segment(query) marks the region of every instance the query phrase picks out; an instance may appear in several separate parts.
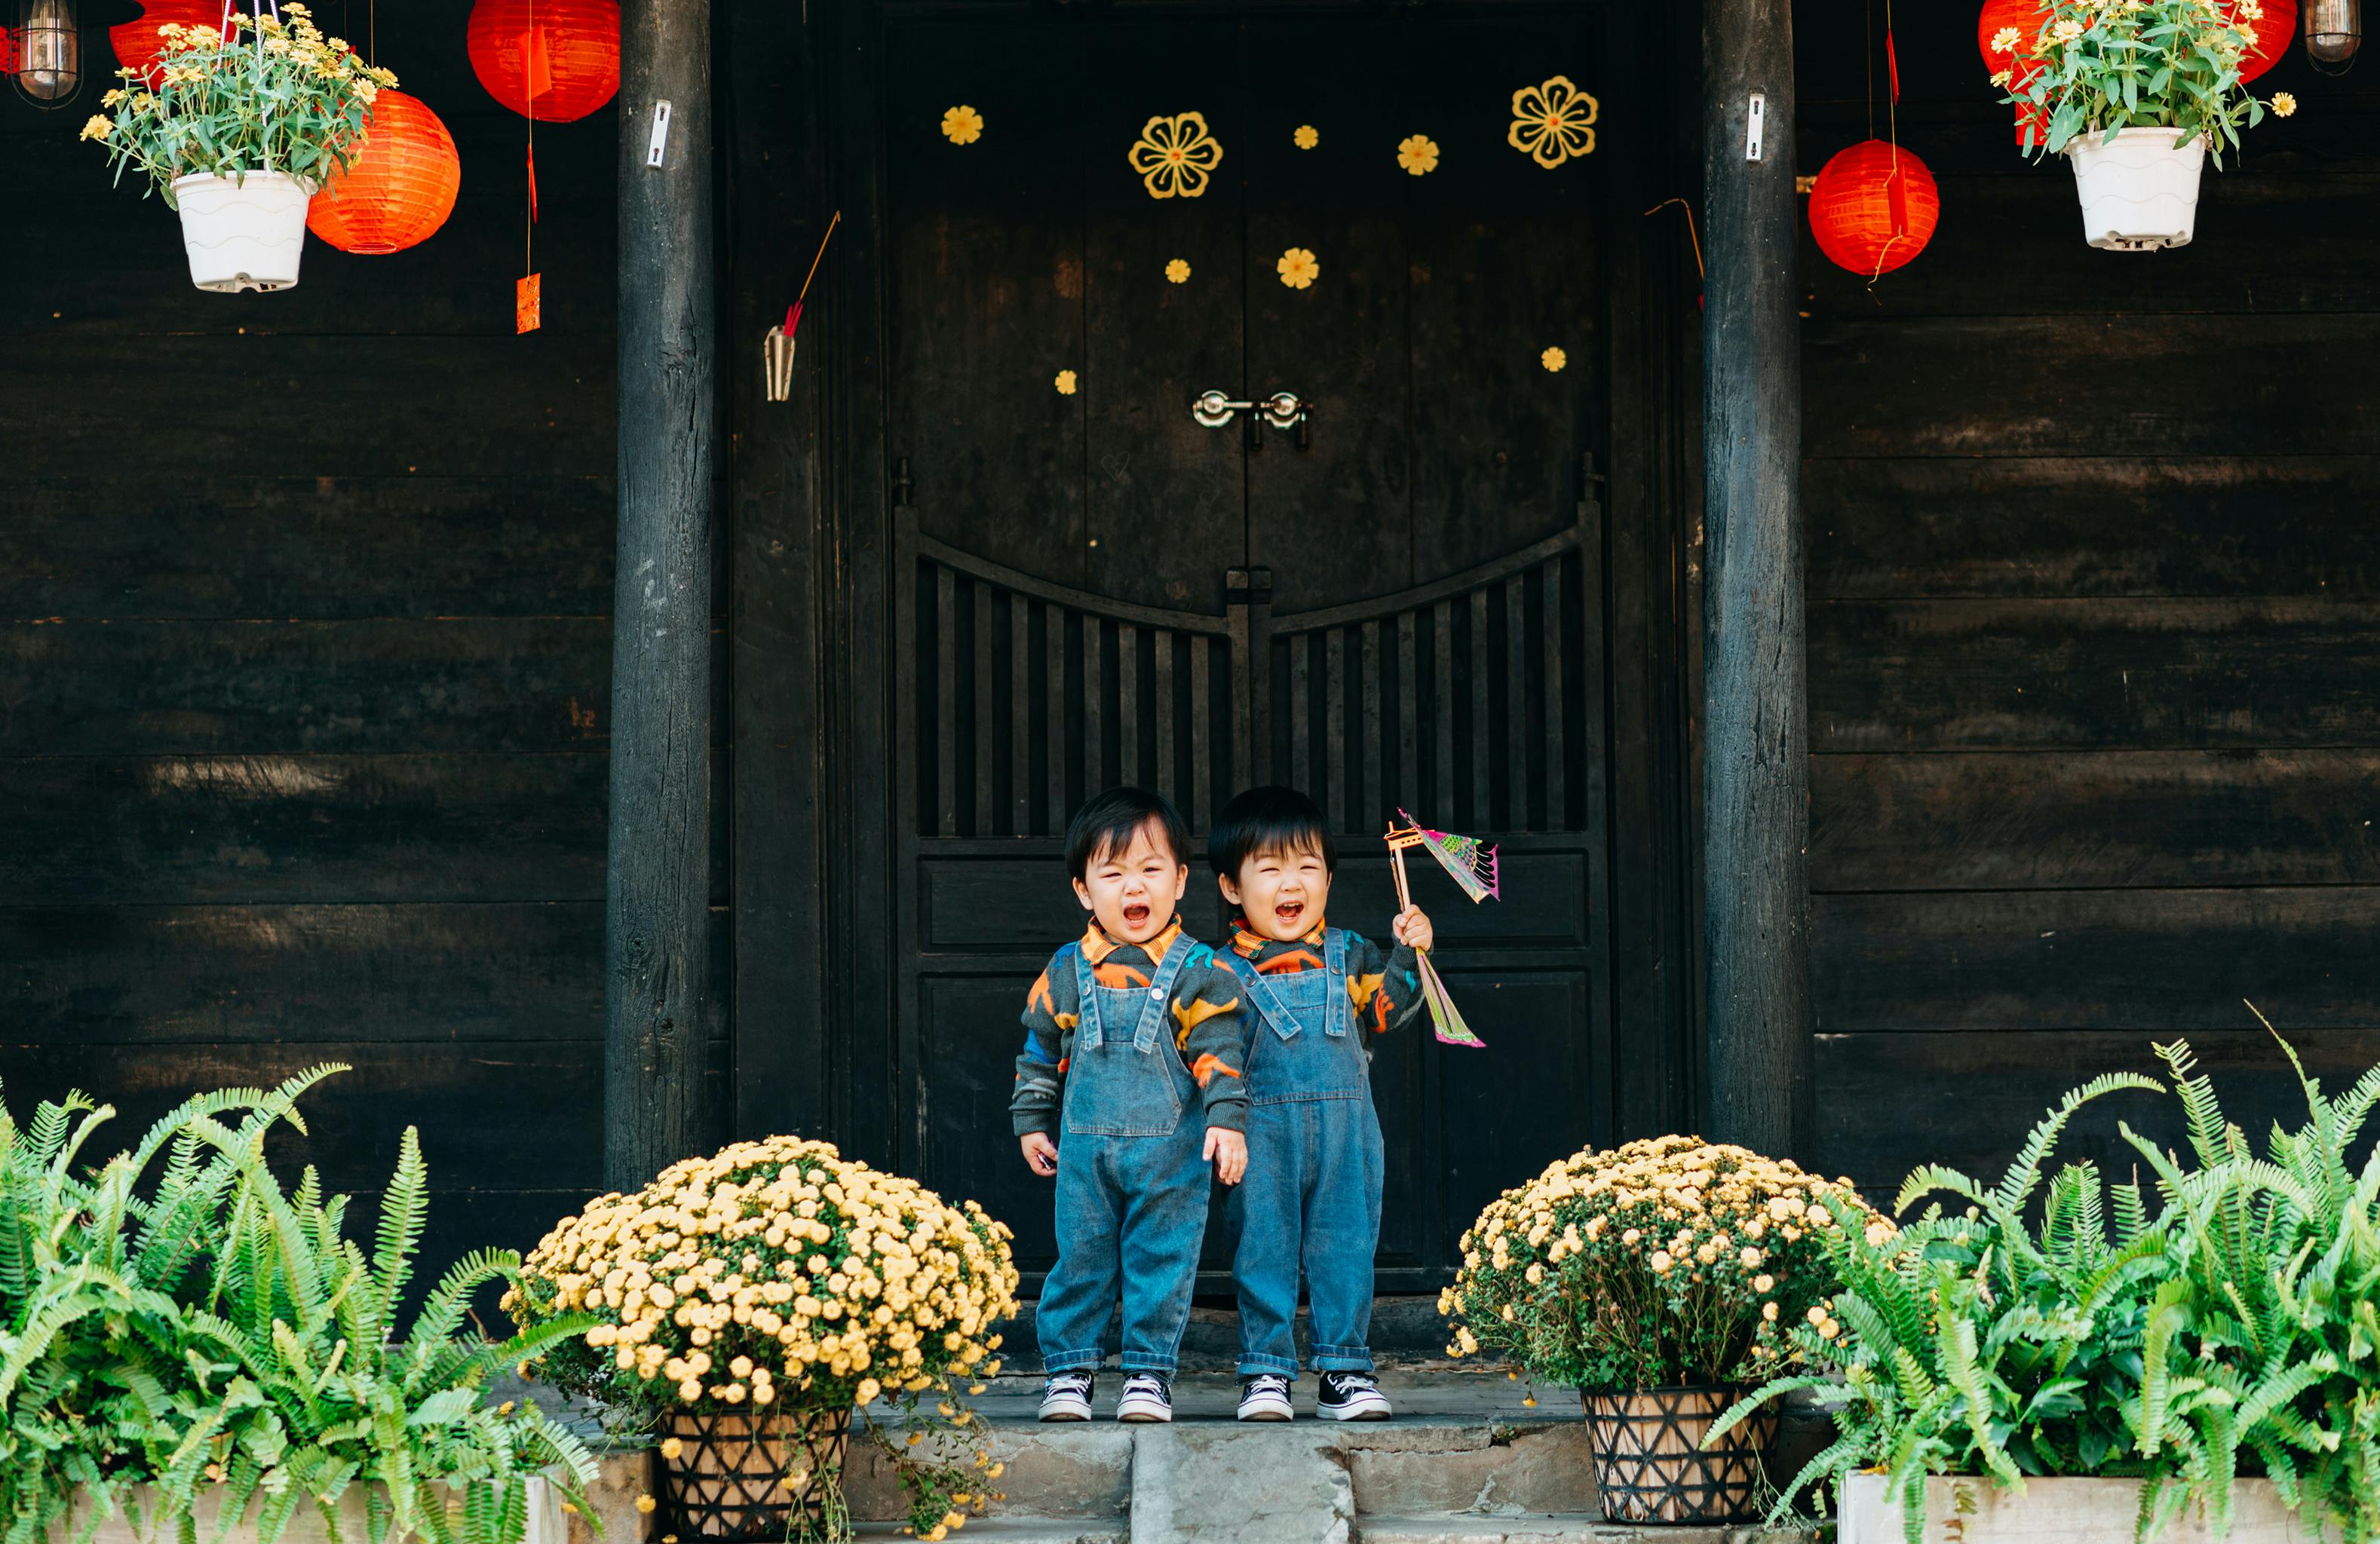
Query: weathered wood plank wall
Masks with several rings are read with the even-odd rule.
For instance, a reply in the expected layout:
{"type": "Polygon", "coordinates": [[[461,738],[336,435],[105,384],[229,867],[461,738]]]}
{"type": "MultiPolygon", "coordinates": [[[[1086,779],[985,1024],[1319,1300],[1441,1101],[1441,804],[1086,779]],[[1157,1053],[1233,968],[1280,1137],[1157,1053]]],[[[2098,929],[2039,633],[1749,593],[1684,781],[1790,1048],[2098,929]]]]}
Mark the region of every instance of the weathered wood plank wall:
{"type": "MultiPolygon", "coordinates": [[[[138,1120],[194,1088],[266,1080],[325,1058],[356,1064],[310,1100],[314,1139],[301,1146],[334,1186],[367,1192],[386,1179],[403,1126],[419,1123],[434,1180],[432,1254],[482,1243],[524,1246],[601,1180],[603,867],[613,487],[614,115],[537,127],[545,328],[516,337],[510,300],[524,256],[524,125],[480,89],[463,52],[468,0],[430,0],[377,16],[377,55],[446,121],[464,159],[459,206],[443,231],[410,253],[358,259],[310,240],[300,286],[278,296],[205,296],[188,286],[174,215],[108,175],[75,132],[92,100],[55,116],[0,107],[0,151],[19,177],[0,284],[0,1069],[13,1108],[78,1085],[138,1120]]],[[[370,41],[370,7],[317,5],[331,30],[370,41]]],[[[105,17],[94,14],[87,45],[106,70],[105,17]]]]}
{"type": "MultiPolygon", "coordinates": [[[[2240,1000],[2253,998],[2331,1078],[2380,1059],[2380,401],[2364,365],[2380,341],[2374,77],[2318,78],[2295,52],[2261,85],[2297,93],[2301,114],[2256,131],[2242,167],[2207,177],[2194,246],[2151,257],[2098,253],[2082,245],[2069,169],[2021,163],[1974,46],[1973,6],[1899,7],[1900,137],[1938,176],[1944,212],[1928,250],[1871,288],[1803,244],[1814,955],[1821,1160],[1886,1192],[1920,1156],[1994,1168],[2058,1092],[2110,1067],[2155,1068],[2149,1042],[2187,1035],[2253,1133],[2290,1109],[2295,1088],[2240,1000]]],[[[1858,7],[1799,7],[1803,172],[1869,133],[1858,7]]],[[[2078,1146],[2129,1164],[2113,1125],[2155,1110],[2137,1095],[2098,1112],[2078,1146]]],[[[1875,125],[1888,124],[1878,6],[1875,125]]]]}

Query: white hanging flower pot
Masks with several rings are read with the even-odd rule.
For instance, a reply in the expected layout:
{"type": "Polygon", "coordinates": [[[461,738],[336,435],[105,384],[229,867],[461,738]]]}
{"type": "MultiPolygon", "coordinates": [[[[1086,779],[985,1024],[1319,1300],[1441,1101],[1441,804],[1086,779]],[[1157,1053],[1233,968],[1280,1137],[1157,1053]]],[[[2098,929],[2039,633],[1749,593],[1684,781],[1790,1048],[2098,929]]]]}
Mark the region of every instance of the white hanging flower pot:
{"type": "Polygon", "coordinates": [[[2153,127],[2119,128],[2111,139],[2102,131],[2085,131],[2070,141],[2065,151],[2072,160],[2086,239],[2092,247],[2117,251],[2146,251],[2186,245],[2193,238],[2196,203],[2206,149],[2203,136],[2177,146],[2175,129],[2153,127]]]}
{"type": "Polygon", "coordinates": [[[176,178],[170,184],[178,206],[192,281],[201,290],[228,293],[249,290],[272,293],[298,283],[309,204],[316,185],[285,172],[250,171],[237,175],[199,174],[176,178]]]}

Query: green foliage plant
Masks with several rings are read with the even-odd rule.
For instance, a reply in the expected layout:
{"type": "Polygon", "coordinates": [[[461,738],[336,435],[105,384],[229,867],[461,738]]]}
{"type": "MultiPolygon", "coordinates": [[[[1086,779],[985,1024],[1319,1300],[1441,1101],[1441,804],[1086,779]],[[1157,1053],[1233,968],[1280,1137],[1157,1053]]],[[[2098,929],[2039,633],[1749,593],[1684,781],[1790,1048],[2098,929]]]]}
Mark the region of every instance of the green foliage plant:
{"type": "Polygon", "coordinates": [[[123,83],[104,93],[102,105],[113,110],[89,118],[80,138],[101,142],[121,179],[128,167],[144,172],[170,207],[178,207],[172,182],[191,175],[243,175],[254,172],[285,172],[319,187],[364,139],[377,92],[397,83],[393,72],[365,63],[345,40],[322,35],[305,6],[292,3],[257,16],[234,9],[228,38],[211,26],[162,26],[162,54],[147,74],[131,66],[117,71],[123,83]]]}
{"type": "Polygon", "coordinates": [[[338,1066],[302,1072],[274,1091],[228,1090],[188,1101],[93,1173],[78,1175],[75,1162],[112,1110],[78,1094],[41,1107],[21,1129],[0,1105],[0,1528],[6,1544],[39,1544],[85,1502],[84,1533],[118,1511],[192,1544],[201,1502],[212,1511],[218,1541],[251,1521],[260,1544],[274,1544],[309,1503],[338,1540],[341,1497],[361,1485],[368,1544],[518,1544],[527,1527],[527,1478],[547,1471],[574,1501],[595,1469],[582,1442],[533,1410],[489,1409],[481,1392],[492,1370],[534,1356],[586,1321],[561,1320],[504,1345],[459,1334],[473,1291],[519,1270],[516,1256],[481,1251],[450,1269],[402,1331],[398,1322],[425,1219],[428,1176],[414,1131],[407,1130],[370,1255],[345,1233],[346,1197],[326,1197],[312,1168],[286,1190],[264,1159],[264,1137],[281,1121],[303,1132],[297,1098],[338,1066]]]}
{"type": "Polygon", "coordinates": [[[1888,1229],[1845,1182],[1831,1182],[1739,1147],[1670,1135],[1574,1154],[1490,1203],[1462,1238],[1463,1266],[1438,1305],[1450,1322],[1450,1356],[1496,1351],[1542,1379],[1596,1392],[1623,1392],[1669,1385],[1758,1381],[1803,1355],[1786,1332],[1837,1286],[1828,1238],[1888,1229]]]}
{"type": "Polygon", "coordinates": [[[2149,1540],[2183,1511],[2198,1511],[2219,1538],[2229,1531],[2237,1476],[2260,1470],[2322,1535],[2337,1527],[2347,1544],[2380,1539],[2380,1319],[2373,1299],[2380,1285],[2380,1154],[2351,1170],[2347,1158],[2380,1094],[2380,1068],[2338,1099],[2325,1099],[2284,1042],[2310,1112],[2298,1130],[2275,1129],[2261,1158],[2222,1112],[2186,1043],[2155,1046],[2170,1081],[2128,1072],[2105,1075],[2072,1092],[2034,1128],[1998,1185],[1988,1187],[1938,1164],[1912,1171],[1895,1203],[1901,1213],[1928,1196],[1949,1195],[1889,1237],[1840,1230],[1824,1240],[1842,1282],[1819,1321],[1792,1329],[1807,1369],[1778,1379],[1738,1403],[1714,1437],[1779,1393],[1808,1388],[1833,1412],[1839,1437],[1781,1492],[1779,1517],[1808,1484],[1877,1472],[1900,1508],[1911,1544],[1922,1538],[1925,1481],[1932,1476],[1985,1477],[2021,1493],[2031,1476],[2136,1477],[2143,1481],[2135,1534],[2149,1540]],[[2091,1163],[2070,1164],[2044,1182],[2045,1166],[2061,1134],[2084,1104],[2124,1091],[2171,1092],[2182,1105],[2193,1164],[2119,1123],[2155,1183],[2107,1185],[2091,1163]]]}
{"type": "Polygon", "coordinates": [[[2257,45],[2252,23],[2262,16],[2261,0],[2045,0],[2031,36],[2013,25],[1990,41],[1996,82],[2010,91],[2003,100],[2027,111],[2024,150],[2032,156],[2062,152],[2078,138],[2095,133],[2107,139],[2126,127],[2170,127],[2178,146],[2204,137],[2219,170],[2226,146],[2238,148],[2240,128],[2260,124],[2268,106],[2280,117],[2295,112],[2295,99],[2280,92],[2268,103],[2251,93],[2240,79],[2241,66],[2257,45]]]}

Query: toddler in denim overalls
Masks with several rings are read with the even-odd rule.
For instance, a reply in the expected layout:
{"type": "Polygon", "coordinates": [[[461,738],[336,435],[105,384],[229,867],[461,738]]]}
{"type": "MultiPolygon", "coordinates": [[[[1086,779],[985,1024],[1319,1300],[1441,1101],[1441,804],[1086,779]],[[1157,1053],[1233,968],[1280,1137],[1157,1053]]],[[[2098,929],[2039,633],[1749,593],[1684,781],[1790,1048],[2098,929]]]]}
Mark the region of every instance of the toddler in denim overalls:
{"type": "Polygon", "coordinates": [[[1320,1379],[1317,1413],[1329,1419],[1381,1419],[1391,1413],[1373,1377],[1368,1336],[1383,1183],[1382,1139],[1371,1095],[1366,1035],[1403,1024],[1422,1001],[1414,950],[1432,941],[1427,917],[1414,908],[1395,919],[1399,947],[1392,954],[1323,920],[1336,855],[1320,811],[1295,790],[1268,787],[1241,794],[1223,808],[1209,844],[1224,897],[1243,911],[1223,958],[1244,988],[1250,1178],[1229,1200],[1241,1328],[1242,1420],[1286,1420],[1297,1365],[1293,1332],[1302,1265],[1310,1306],[1313,1365],[1320,1379]]]}
{"type": "Polygon", "coordinates": [[[1083,939],[1062,947],[1029,992],[1011,1116],[1023,1154],[1038,1174],[1054,1174],[1058,1258],[1038,1300],[1038,1329],[1047,1375],[1041,1419],[1087,1420],[1109,1319],[1122,1298],[1123,1388],[1119,1420],[1170,1420],[1170,1381],[1187,1320],[1210,1193],[1208,1160],[1226,1184],[1237,1183],[1245,1163],[1238,979],[1183,930],[1173,910],[1187,879],[1187,838],[1170,803],[1136,790],[1114,790],[1086,805],[1069,834],[1069,860],[1079,899],[1095,916],[1083,939]]]}

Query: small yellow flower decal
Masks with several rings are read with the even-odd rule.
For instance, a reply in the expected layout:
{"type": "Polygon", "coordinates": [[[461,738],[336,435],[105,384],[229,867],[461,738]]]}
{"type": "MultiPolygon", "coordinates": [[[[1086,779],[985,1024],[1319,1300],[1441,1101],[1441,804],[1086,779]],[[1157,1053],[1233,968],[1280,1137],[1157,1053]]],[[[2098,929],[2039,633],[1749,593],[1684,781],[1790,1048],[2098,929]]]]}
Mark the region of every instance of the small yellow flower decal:
{"type": "Polygon", "coordinates": [[[1184,259],[1176,257],[1167,263],[1164,271],[1168,282],[1177,284],[1185,283],[1191,275],[1191,265],[1184,259]]]}
{"type": "Polygon", "coordinates": [[[1060,394],[1070,396],[1076,394],[1078,388],[1076,372],[1071,368],[1059,371],[1054,379],[1055,389],[1060,394]]]}
{"type": "Polygon", "coordinates": [[[1563,369],[1567,363],[1567,352],[1559,346],[1548,346],[1540,355],[1540,364],[1548,372],[1558,372],[1563,369]]]}
{"type": "Polygon", "coordinates": [[[1439,148],[1435,141],[1421,134],[1415,134],[1400,142],[1397,156],[1399,165],[1410,175],[1419,176],[1435,170],[1439,162],[1439,148]]]}
{"type": "Polygon", "coordinates": [[[2269,103],[2276,116],[2286,118],[2294,115],[2300,105],[2292,93],[2286,91],[2275,92],[2269,103]]]}
{"type": "Polygon", "coordinates": [[[1281,283],[1286,286],[1301,290],[1311,286],[1318,276],[1319,265],[1315,254],[1309,248],[1291,247],[1284,251],[1276,265],[1281,283]]]}
{"type": "Polygon", "coordinates": [[[1128,150],[1128,163],[1141,176],[1151,198],[1197,198],[1205,193],[1210,175],[1223,158],[1223,147],[1212,137],[1202,113],[1192,111],[1171,115],[1160,115],[1148,118],[1137,141],[1128,150]]]}
{"type": "Polygon", "coordinates": [[[1301,125],[1293,132],[1293,139],[1297,148],[1309,151],[1315,149],[1318,142],[1318,132],[1312,125],[1301,125]]]}
{"type": "Polygon", "coordinates": [[[1597,99],[1578,90],[1567,77],[1557,75],[1537,85],[1520,88],[1512,95],[1513,121],[1508,132],[1508,142],[1547,169],[1555,168],[1572,157],[1591,153],[1597,146],[1594,127],[1600,108],[1597,99]]]}
{"type": "Polygon", "coordinates": [[[970,105],[960,104],[948,109],[941,119],[941,132],[955,145],[968,145],[980,139],[984,126],[983,115],[970,105]]]}

